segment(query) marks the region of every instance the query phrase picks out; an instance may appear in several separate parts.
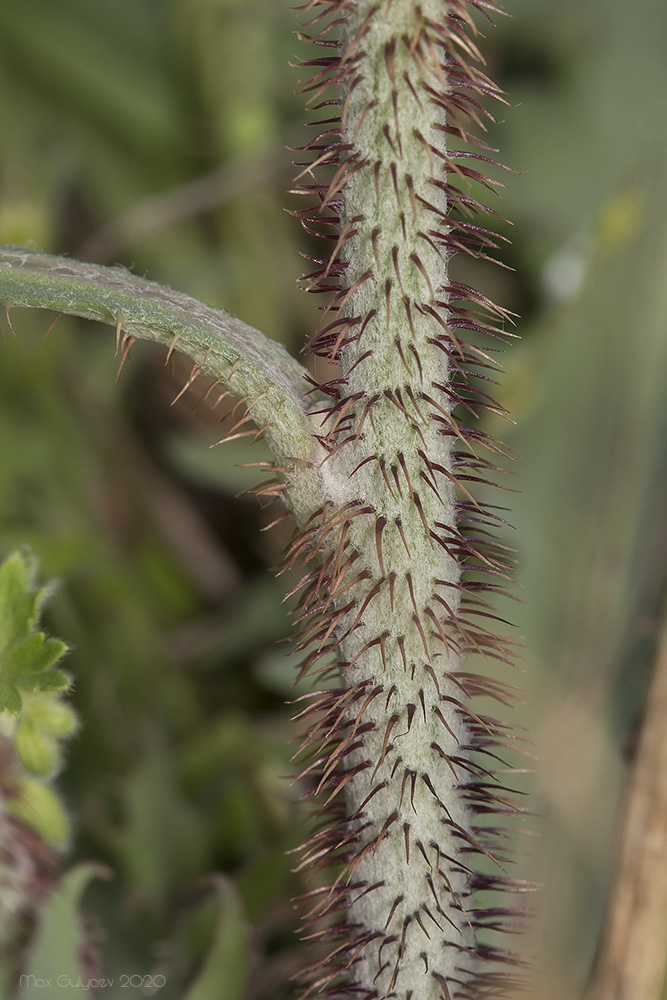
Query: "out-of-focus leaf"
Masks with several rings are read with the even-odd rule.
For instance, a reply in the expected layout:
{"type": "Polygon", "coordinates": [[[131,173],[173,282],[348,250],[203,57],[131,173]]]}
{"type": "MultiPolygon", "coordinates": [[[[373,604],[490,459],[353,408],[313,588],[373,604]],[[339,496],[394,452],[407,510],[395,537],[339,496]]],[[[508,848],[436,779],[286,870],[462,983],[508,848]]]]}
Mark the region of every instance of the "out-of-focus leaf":
{"type": "Polygon", "coordinates": [[[45,670],[53,666],[64,654],[67,648],[63,642],[53,639],[47,639],[43,633],[35,633],[30,636],[7,651],[4,665],[7,670],[12,673],[18,683],[30,690],[34,689],[27,685],[38,683],[31,675],[45,670]]]}
{"type": "Polygon", "coordinates": [[[152,905],[162,901],[168,892],[182,880],[195,876],[201,864],[205,835],[196,813],[180,790],[175,779],[175,769],[172,755],[162,736],[156,733],[147,742],[146,754],[125,782],[125,820],[121,829],[111,840],[138,894],[152,905]]]}
{"type": "Polygon", "coordinates": [[[544,0],[512,0],[510,18],[499,19],[498,30],[507,43],[507,78],[504,83],[512,107],[493,136],[503,148],[505,159],[521,176],[510,180],[501,209],[521,232],[523,266],[529,270],[578,232],[589,231],[604,204],[634,171],[649,167],[660,156],[667,140],[663,102],[665,87],[664,39],[667,33],[667,6],[660,0],[637,0],[630,19],[626,0],[561,0],[557,5],[544,0]]]}
{"type": "Polygon", "coordinates": [[[79,912],[81,896],[92,878],[107,877],[107,870],[96,864],[81,864],[70,871],[62,880],[41,910],[34,939],[31,945],[19,988],[11,1000],[43,1000],[47,996],[60,996],[79,999],[90,996],[90,990],[83,984],[88,984],[89,977],[82,973],[81,961],[84,938],[79,912]]]}
{"type": "Polygon", "coordinates": [[[638,655],[638,641],[650,626],[667,570],[667,405],[667,163],[657,178],[647,178],[620,193],[626,218],[628,197],[633,197],[634,226],[615,226],[612,240],[603,217],[598,244],[582,294],[555,316],[546,341],[528,343],[523,356],[523,374],[534,381],[525,412],[515,412],[520,428],[511,443],[522,456],[517,483],[521,490],[513,505],[521,527],[523,600],[520,626],[528,641],[530,697],[537,714],[537,738],[546,814],[543,863],[548,896],[545,912],[550,961],[558,968],[564,996],[576,995],[591,959],[608,868],[621,774],[619,747],[641,705],[649,666],[638,655]]]}
{"type": "Polygon", "coordinates": [[[221,447],[215,448],[200,439],[181,437],[173,440],[170,444],[170,454],[177,468],[187,475],[200,481],[221,486],[227,490],[240,493],[250,489],[267,476],[267,470],[261,467],[264,462],[268,467],[272,460],[270,452],[265,442],[261,440],[254,444],[249,456],[248,446],[241,443],[230,442],[221,447]]]}
{"type": "Polygon", "coordinates": [[[6,800],[5,807],[7,814],[17,818],[28,824],[39,833],[46,843],[61,848],[66,847],[70,832],[69,820],[64,807],[51,787],[34,777],[22,777],[17,785],[16,794],[6,800]]]}
{"type": "Polygon", "coordinates": [[[67,652],[67,645],[58,640],[48,639],[41,633],[36,633],[4,653],[0,667],[2,674],[2,690],[5,695],[4,701],[0,695],[0,710],[19,711],[22,703],[19,692],[62,691],[68,688],[69,680],[61,671],[50,669],[67,652]]]}
{"type": "Polygon", "coordinates": [[[34,578],[36,570],[36,560],[26,553],[17,551],[7,558],[0,567],[0,654],[14,646],[25,636],[29,635],[36,619],[39,594],[34,588],[34,578]]]}
{"type": "Polygon", "coordinates": [[[238,893],[231,881],[220,876],[215,876],[215,884],[218,896],[218,919],[214,938],[203,967],[187,994],[185,1000],[219,1000],[223,983],[225,1000],[244,1000],[250,972],[250,953],[245,913],[238,893]]]}
{"type": "Polygon", "coordinates": [[[46,637],[42,632],[33,632],[39,606],[46,591],[37,589],[34,584],[35,564],[33,557],[21,552],[14,552],[0,567],[0,711],[20,712],[22,705],[21,691],[28,692],[66,690],[70,681],[62,672],[52,669],[68,650],[66,644],[59,640],[46,637]]]}

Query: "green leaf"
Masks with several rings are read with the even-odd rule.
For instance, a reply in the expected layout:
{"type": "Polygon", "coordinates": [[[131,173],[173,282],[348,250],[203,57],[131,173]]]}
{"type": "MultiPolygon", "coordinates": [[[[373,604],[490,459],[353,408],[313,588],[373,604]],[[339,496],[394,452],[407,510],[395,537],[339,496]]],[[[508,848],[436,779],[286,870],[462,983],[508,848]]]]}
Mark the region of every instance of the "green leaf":
{"type": "Polygon", "coordinates": [[[18,714],[22,708],[21,691],[57,691],[66,689],[70,682],[64,673],[52,669],[67,651],[67,645],[58,639],[48,638],[41,632],[34,632],[41,604],[51,588],[36,588],[37,559],[25,551],[15,551],[0,567],[0,710],[18,714]]]}
{"type": "Polygon", "coordinates": [[[160,731],[147,735],[145,753],[126,780],[124,803],[126,822],[115,838],[115,847],[133,882],[145,899],[160,902],[182,880],[194,877],[202,864],[205,839],[205,833],[198,814],[181,790],[175,777],[173,750],[160,731]]]}
{"type": "Polygon", "coordinates": [[[52,736],[46,734],[24,717],[24,712],[15,734],[15,744],[17,752],[22,763],[31,773],[43,777],[49,775],[59,762],[58,743],[52,736]]]}
{"type": "Polygon", "coordinates": [[[2,688],[0,688],[0,709],[5,709],[15,713],[21,711],[22,703],[20,691],[60,691],[69,688],[69,680],[65,674],[52,668],[62,657],[67,650],[66,644],[56,639],[47,639],[43,633],[34,633],[0,657],[0,672],[2,676],[2,688]],[[4,689],[5,698],[1,697],[4,689]]]}
{"type": "Polygon", "coordinates": [[[49,670],[47,673],[38,675],[34,679],[32,685],[28,690],[32,691],[51,692],[58,692],[67,690],[70,685],[70,679],[66,674],[58,670],[49,670]]]}
{"type": "Polygon", "coordinates": [[[41,697],[37,694],[29,701],[27,715],[31,723],[48,734],[60,737],[71,735],[76,729],[77,725],[76,715],[70,707],[55,699],[41,697]]]}
{"type": "Polygon", "coordinates": [[[13,714],[17,714],[21,711],[22,705],[21,695],[15,685],[10,681],[0,678],[0,711],[8,711],[13,714]]]}
{"type": "Polygon", "coordinates": [[[27,777],[21,780],[15,797],[7,798],[5,805],[7,814],[20,819],[34,828],[48,844],[60,847],[65,845],[69,836],[69,820],[63,807],[52,788],[46,785],[39,778],[27,777]]]}
{"type": "Polygon", "coordinates": [[[36,560],[24,552],[16,551],[6,559],[0,567],[0,654],[30,632],[35,622],[38,609],[38,596],[31,588],[36,569],[36,560]]]}
{"type": "Polygon", "coordinates": [[[224,983],[224,1000],[244,1000],[249,976],[250,964],[247,925],[240,896],[232,882],[217,875],[215,882],[219,900],[219,915],[214,939],[202,970],[187,994],[185,1000],[216,1000],[220,995],[220,984],[224,983]]]}
{"type": "Polygon", "coordinates": [[[56,639],[47,639],[44,633],[34,633],[10,650],[3,661],[3,671],[9,671],[18,679],[25,675],[45,670],[54,665],[64,654],[67,650],[66,644],[56,639]]]}
{"type": "Polygon", "coordinates": [[[94,864],[85,864],[72,869],[64,878],[56,890],[50,895],[41,911],[33,945],[29,953],[19,988],[12,1000],[45,1000],[45,996],[60,994],[69,998],[90,997],[90,991],[85,987],[86,979],[81,975],[80,957],[84,941],[79,915],[80,899],[89,882],[96,877],[107,877],[106,869],[94,864]],[[44,984],[51,981],[51,988],[45,988],[44,984]]]}

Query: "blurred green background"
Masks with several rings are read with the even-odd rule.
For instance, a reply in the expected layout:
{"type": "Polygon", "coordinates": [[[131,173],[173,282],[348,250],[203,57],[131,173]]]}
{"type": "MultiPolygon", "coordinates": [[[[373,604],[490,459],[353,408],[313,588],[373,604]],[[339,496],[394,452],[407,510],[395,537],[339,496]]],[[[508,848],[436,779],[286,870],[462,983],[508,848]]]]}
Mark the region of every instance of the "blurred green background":
{"type": "MultiPolygon", "coordinates": [[[[14,310],[0,346],[0,555],[27,542],[62,584],[49,609],[47,627],[74,647],[66,666],[76,679],[73,699],[83,722],[58,783],[74,821],[65,867],[92,859],[109,867],[112,878],[93,878],[83,896],[92,966],[117,982],[102,995],[123,998],[120,976],[150,977],[136,994],[197,1000],[286,1000],[295,994],[289,980],[302,964],[290,899],[306,889],[285,852],[301,840],[300,789],[289,784],[295,664],[289,660],[289,620],[281,600],[291,581],[270,575],[290,534],[288,524],[261,532],[280,512],[239,494],[254,483],[253,471],[237,466],[265,458],[262,444],[208,447],[224,434],[224,411],[196,385],[170,407],[190,373],[188,363],[136,345],[118,382],[110,332],[62,319],[44,340],[53,317],[14,310]]],[[[619,795],[650,671],[665,567],[667,454],[667,121],[665,117],[667,6],[659,0],[592,0],[514,0],[484,44],[489,70],[509,95],[490,140],[513,171],[498,209],[513,222],[504,259],[514,270],[462,266],[465,278],[523,317],[499,395],[517,424],[490,425],[520,456],[508,495],[520,551],[523,604],[510,612],[527,644],[518,722],[532,730],[540,759],[534,794],[539,836],[524,871],[547,883],[531,947],[547,968],[541,1000],[579,997],[590,970],[608,879],[619,795]]],[[[117,263],[233,312],[297,352],[316,322],[315,303],[294,286],[311,246],[285,208],[294,208],[290,147],[304,143],[302,100],[296,97],[294,14],[286,0],[2,0],[0,7],[0,239],[108,264],[117,263]]],[[[92,873],[81,868],[73,899],[92,873]]]]}

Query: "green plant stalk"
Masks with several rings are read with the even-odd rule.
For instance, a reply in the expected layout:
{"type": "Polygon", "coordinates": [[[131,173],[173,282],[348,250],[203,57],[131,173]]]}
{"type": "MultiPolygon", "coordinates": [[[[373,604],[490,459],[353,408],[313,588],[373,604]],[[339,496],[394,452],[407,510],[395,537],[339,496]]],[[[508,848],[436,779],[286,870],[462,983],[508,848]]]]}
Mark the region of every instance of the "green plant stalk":
{"type": "MultiPolygon", "coordinates": [[[[480,371],[497,367],[486,352],[459,339],[459,328],[504,339],[498,323],[504,312],[449,277],[447,260],[455,248],[483,257],[492,243],[487,232],[466,222],[478,205],[448,179],[463,178],[470,153],[448,151],[447,136],[470,143],[459,112],[469,90],[497,95],[497,89],[468,62],[478,57],[467,3],[434,1],[315,0],[312,42],[329,44],[320,11],[343,21],[338,60],[306,85],[319,100],[328,81],[342,87],[340,128],[324,153],[317,146],[316,165],[335,162],[335,174],[317,189],[326,223],[335,215],[340,237],[326,267],[309,278],[318,291],[330,286],[334,292],[312,349],[339,363],[341,390],[321,415],[321,437],[328,454],[323,466],[324,504],[317,527],[294,542],[292,562],[304,555],[312,538],[318,568],[304,579],[304,641],[317,640],[320,652],[336,656],[341,682],[333,692],[319,692],[304,716],[319,720],[304,742],[318,763],[319,787],[331,820],[305,847],[305,860],[336,857],[343,868],[333,886],[316,903],[308,919],[317,924],[346,909],[348,921],[327,932],[335,941],[332,951],[311,974],[313,993],[424,1000],[499,994],[511,985],[493,964],[508,956],[478,940],[487,918],[474,891],[501,887],[503,874],[480,876],[475,858],[502,865],[497,835],[479,815],[512,811],[491,762],[507,736],[501,724],[478,716],[468,707],[469,696],[494,686],[465,672],[464,660],[472,650],[507,660],[507,643],[470,617],[484,613],[475,596],[498,585],[483,580],[507,578],[507,560],[476,526],[492,524],[495,516],[470,496],[466,481],[491,467],[482,454],[503,454],[502,446],[460,422],[472,405],[498,410],[479,385],[480,371]],[[342,792],[344,821],[335,799],[342,792]]],[[[501,925],[512,913],[497,907],[493,915],[501,925]]],[[[312,653],[306,668],[317,672],[318,657],[312,653]]]]}
{"type": "Polygon", "coordinates": [[[246,433],[253,424],[263,432],[287,484],[294,487],[285,492],[285,500],[299,522],[306,521],[319,502],[319,477],[315,469],[320,456],[318,446],[311,430],[304,390],[305,369],[279,344],[221,309],[211,308],[188,296],[133,275],[125,269],[98,266],[17,247],[0,247],[0,299],[8,311],[15,307],[41,308],[94,320],[116,327],[121,355],[128,351],[133,339],[145,339],[185,353],[194,363],[191,380],[202,374],[217,382],[219,394],[225,390],[233,399],[240,400],[238,435],[246,433]]]}
{"type": "MultiPolygon", "coordinates": [[[[345,435],[353,438],[333,453],[324,466],[324,485],[333,510],[365,511],[338,526],[329,543],[337,555],[337,572],[325,581],[340,619],[339,651],[346,684],[356,692],[374,696],[361,715],[357,699],[340,722],[353,735],[362,723],[370,726],[362,744],[346,757],[346,768],[359,770],[346,784],[345,795],[351,816],[367,800],[357,846],[371,849],[357,853],[351,879],[375,890],[364,893],[352,908],[354,923],[368,939],[356,965],[355,980],[364,990],[404,997],[411,988],[421,998],[442,996],[435,972],[449,980],[460,959],[456,951],[453,964],[443,959],[441,924],[465,949],[474,945],[461,905],[468,874],[457,859],[456,831],[470,826],[466,806],[457,791],[462,775],[449,763],[466,737],[461,718],[447,711],[445,726],[433,712],[459,693],[452,675],[461,669],[462,655],[453,643],[444,644],[433,626],[442,619],[441,596],[457,614],[460,563],[433,540],[429,525],[456,522],[454,483],[433,474],[433,466],[451,469],[452,439],[443,435],[424,396],[425,388],[447,378],[442,351],[433,343],[434,319],[413,306],[422,302],[435,309],[435,294],[447,281],[446,260],[439,250],[415,234],[431,229],[434,221],[420,199],[433,200],[423,144],[414,134],[431,135],[432,109],[402,89],[394,123],[386,114],[392,111],[392,81],[386,65],[385,46],[393,46],[393,77],[414,71],[414,59],[400,38],[411,27],[412,3],[394,4],[391,25],[374,16],[364,37],[363,79],[351,92],[345,123],[345,140],[353,140],[363,167],[346,182],[342,228],[363,217],[363,229],[345,244],[345,285],[352,290],[343,309],[346,318],[370,317],[362,336],[340,350],[340,365],[347,375],[346,398],[352,400],[341,432],[338,409],[327,415],[323,428],[334,450],[345,435]],[[441,895],[437,868],[446,865],[447,893],[441,895]],[[402,181],[397,193],[390,165],[399,165],[402,181]],[[442,802],[446,802],[451,826],[444,830],[442,802]],[[435,904],[427,879],[432,878],[438,900],[435,904]],[[427,774],[435,795],[420,777],[427,774]],[[343,543],[356,558],[343,555],[343,543]],[[398,155],[388,156],[391,141],[398,155]],[[412,177],[412,192],[403,181],[412,177]]],[[[350,52],[372,4],[362,2],[349,14],[342,49],[350,52]]],[[[437,66],[425,63],[423,78],[437,84],[437,66]]],[[[437,193],[439,208],[446,212],[446,195],[437,193]]]]}

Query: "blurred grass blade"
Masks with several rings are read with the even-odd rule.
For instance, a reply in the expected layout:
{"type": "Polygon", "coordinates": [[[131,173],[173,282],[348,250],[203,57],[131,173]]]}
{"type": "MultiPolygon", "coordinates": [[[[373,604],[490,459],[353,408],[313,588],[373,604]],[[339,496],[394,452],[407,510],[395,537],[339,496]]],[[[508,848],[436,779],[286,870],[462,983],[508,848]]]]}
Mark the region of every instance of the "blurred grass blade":
{"type": "Polygon", "coordinates": [[[536,727],[547,820],[542,877],[547,886],[543,920],[559,998],[578,994],[594,953],[622,775],[619,750],[642,704],[649,669],[639,642],[651,628],[665,574],[667,539],[664,514],[667,491],[667,408],[664,403],[667,354],[667,168],[649,181],[644,176],[620,190],[599,219],[596,249],[582,294],[555,317],[546,342],[529,345],[524,358],[533,360],[523,385],[532,387],[532,406],[517,414],[522,429],[510,443],[522,455],[517,520],[522,528],[524,606],[521,625],[534,659],[530,671],[533,703],[541,717],[536,727]]]}
{"type": "Polygon", "coordinates": [[[96,877],[105,877],[107,872],[100,864],[81,864],[69,872],[48,899],[41,911],[34,942],[30,951],[18,989],[12,1000],[44,1000],[46,995],[54,996],[59,993],[73,1000],[90,996],[90,990],[84,986],[89,978],[82,969],[81,960],[84,941],[79,915],[79,905],[82,894],[91,880],[96,877]],[[44,988],[47,981],[51,984],[50,988],[44,988]]]}
{"type": "Polygon", "coordinates": [[[241,900],[235,887],[231,881],[221,876],[216,876],[215,885],[218,896],[219,914],[213,942],[202,970],[184,1000],[219,1000],[224,995],[225,1000],[244,1000],[250,971],[250,959],[246,919],[241,900]]]}
{"type": "Polygon", "coordinates": [[[667,618],[665,615],[658,645],[654,679],[651,686],[636,759],[628,786],[613,885],[608,903],[605,929],[589,1000],[605,1000],[613,996],[615,1000],[659,1000],[663,997],[667,970],[667,802],[667,618]]]}

